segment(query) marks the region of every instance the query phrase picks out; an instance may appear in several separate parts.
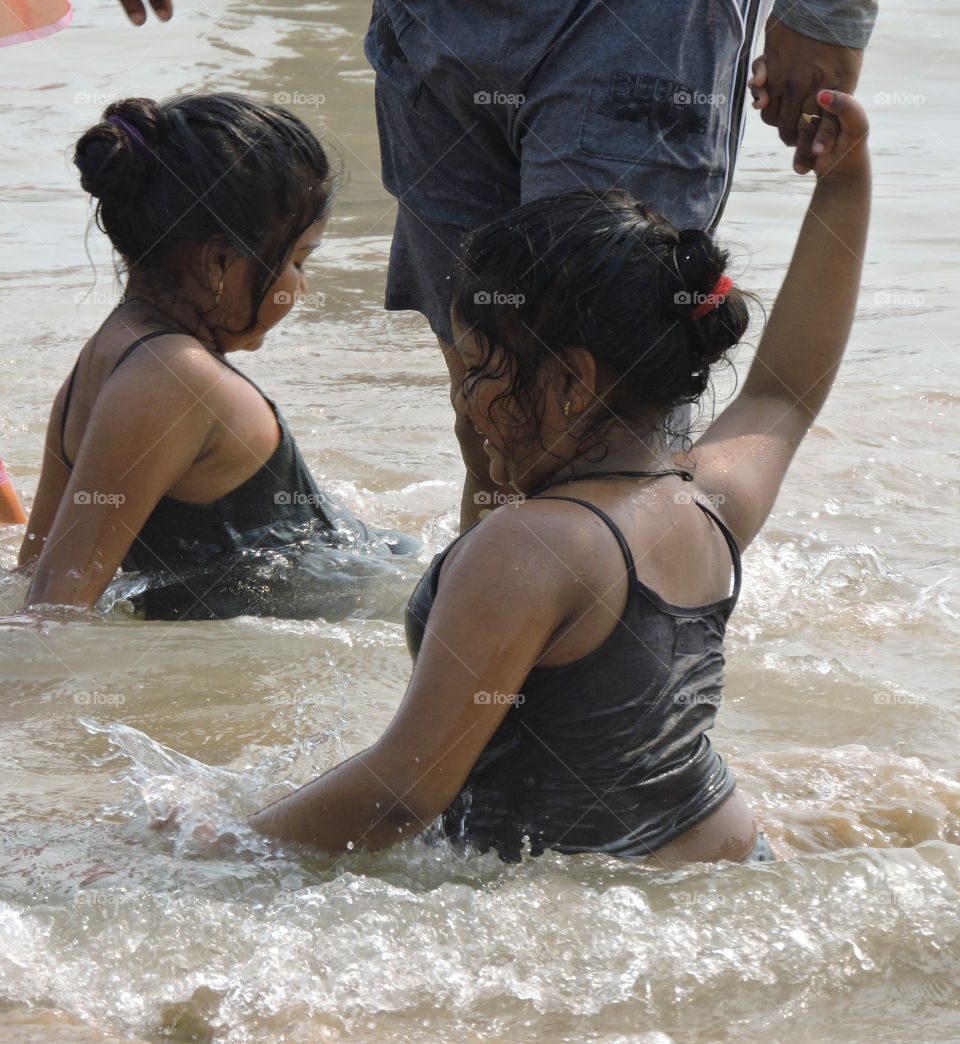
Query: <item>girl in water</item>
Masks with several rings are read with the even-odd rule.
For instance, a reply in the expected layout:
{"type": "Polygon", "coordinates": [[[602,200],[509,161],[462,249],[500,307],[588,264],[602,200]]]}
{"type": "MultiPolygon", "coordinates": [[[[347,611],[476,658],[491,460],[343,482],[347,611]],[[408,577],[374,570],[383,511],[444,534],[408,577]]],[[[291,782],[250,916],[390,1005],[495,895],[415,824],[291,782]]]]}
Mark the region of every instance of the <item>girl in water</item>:
{"type": "Polygon", "coordinates": [[[349,555],[303,558],[307,548],[350,548],[373,552],[369,559],[419,547],[411,538],[371,532],[337,500],[318,489],[275,405],[225,357],[232,352],[255,351],[305,290],[304,265],[325,230],[334,182],[323,149],[305,125],[283,109],[228,94],[180,97],[160,104],[133,98],[109,106],[102,121],[81,136],[74,155],[83,188],[98,200],[96,216],[122,261],[127,278],[123,300],[88,341],[54,403],[48,427],[41,477],[19,561],[35,567],[26,603],[93,607],[119,566],[148,574],[150,586],[136,601],[150,617],[204,619],[247,613],[274,615],[343,615],[357,600],[315,589],[331,565],[349,568],[349,555]]]}
{"type": "Polygon", "coordinates": [[[516,860],[523,850],[594,851],[669,861],[774,858],[726,766],[707,738],[721,698],[724,630],[740,589],[740,557],[768,516],[789,463],[828,394],[854,317],[869,210],[869,164],[864,111],[851,96],[825,90],[819,97],[824,119],[840,121],[835,145],[817,152],[817,184],[782,288],[741,392],[688,452],[668,457],[663,427],[676,406],[700,399],[714,365],[740,340],[748,324],[744,298],[724,273],[726,257],[702,231],[677,231],[666,219],[618,192],[579,192],[531,203],[467,239],[453,307],[457,346],[467,370],[458,405],[485,436],[492,479],[513,486],[518,504],[497,508],[436,558],[409,603],[407,632],[416,665],[400,709],[379,742],[250,818],[257,831],[330,850],[382,848],[428,827],[439,815],[447,836],[516,860]]]}

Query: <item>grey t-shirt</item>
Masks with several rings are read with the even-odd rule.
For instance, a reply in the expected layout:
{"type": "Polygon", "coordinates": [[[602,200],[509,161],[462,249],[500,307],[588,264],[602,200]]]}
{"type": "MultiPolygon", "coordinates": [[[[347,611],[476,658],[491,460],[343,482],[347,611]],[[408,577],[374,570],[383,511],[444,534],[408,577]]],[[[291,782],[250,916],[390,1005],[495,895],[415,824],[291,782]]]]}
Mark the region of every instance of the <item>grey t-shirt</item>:
{"type": "Polygon", "coordinates": [[[876,0],[776,0],[773,10],[773,16],[791,29],[822,42],[854,48],[864,48],[868,43],[877,17],[878,7],[876,0]]]}

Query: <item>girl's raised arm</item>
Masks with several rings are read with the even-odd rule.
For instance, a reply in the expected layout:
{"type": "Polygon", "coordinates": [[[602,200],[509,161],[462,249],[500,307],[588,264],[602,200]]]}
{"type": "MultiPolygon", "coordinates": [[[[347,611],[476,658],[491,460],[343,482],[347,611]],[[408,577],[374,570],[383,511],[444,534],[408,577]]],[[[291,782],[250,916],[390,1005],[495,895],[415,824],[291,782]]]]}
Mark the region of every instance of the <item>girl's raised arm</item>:
{"type": "Polygon", "coordinates": [[[797,447],[820,410],[835,377],[855,313],[869,217],[870,199],[870,165],[866,142],[869,125],[863,108],[851,95],[823,90],[819,97],[822,108],[840,123],[839,137],[833,151],[816,159],[817,182],[786,277],[741,392],[704,434],[691,452],[698,486],[714,499],[742,548],[751,542],[770,512],[783,477],[797,447]]]}

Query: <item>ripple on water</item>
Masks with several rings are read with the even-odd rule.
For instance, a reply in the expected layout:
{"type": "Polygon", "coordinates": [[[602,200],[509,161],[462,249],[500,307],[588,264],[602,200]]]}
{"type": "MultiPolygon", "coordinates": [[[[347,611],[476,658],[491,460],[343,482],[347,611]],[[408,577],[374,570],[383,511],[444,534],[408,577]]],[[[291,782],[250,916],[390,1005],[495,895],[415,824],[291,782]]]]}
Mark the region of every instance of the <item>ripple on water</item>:
{"type": "Polygon", "coordinates": [[[960,933],[960,785],[927,770],[921,762],[852,748],[835,751],[787,749],[738,768],[744,789],[766,808],[763,822],[784,849],[809,853],[780,864],[664,867],[589,855],[568,857],[550,854],[515,865],[414,840],[382,853],[323,858],[246,832],[241,816],[272,777],[271,755],[241,769],[203,765],[124,725],[87,722],[89,730],[108,739],[114,753],[99,761],[119,771],[127,795],[90,825],[51,824],[38,839],[35,823],[7,832],[0,888],[0,968],[6,996],[19,1003],[48,1005],[110,1031],[156,1039],[229,1041],[544,1040],[763,1040],[787,1017],[805,1028],[797,1039],[850,1041],[850,1027],[886,996],[907,1011],[929,997],[920,1024],[948,1039],[957,1000],[955,944],[960,933]],[[223,849],[197,843],[191,832],[205,822],[236,835],[223,849]],[[180,820],[168,832],[147,831],[148,816],[166,811],[177,804],[180,820]]]}
{"type": "Polygon", "coordinates": [[[473,881],[461,861],[445,855],[450,878],[428,889],[395,883],[397,874],[420,874],[425,856],[414,842],[364,872],[361,859],[322,881],[305,882],[302,868],[291,865],[287,882],[276,857],[239,868],[226,862],[204,881],[186,866],[165,883],[108,883],[77,890],[71,901],[51,899],[23,912],[0,903],[7,995],[24,1002],[53,1004],[103,1027],[153,1038],[180,1025],[179,1040],[186,1025],[226,1041],[267,1040],[282,1027],[292,1040],[498,1040],[502,1032],[519,1041],[551,1039],[596,1040],[655,1031],[680,1040],[762,1040],[772,1018],[796,1017],[825,1002],[858,1010],[879,991],[897,988],[904,1005],[923,995],[956,1002],[954,946],[959,932],[960,849],[940,842],[903,850],[854,850],[759,867],[692,867],[672,871],[632,867],[595,857],[548,857],[514,868],[495,867],[474,856],[473,881]],[[234,873],[233,888],[221,891],[221,878],[234,873]]]}

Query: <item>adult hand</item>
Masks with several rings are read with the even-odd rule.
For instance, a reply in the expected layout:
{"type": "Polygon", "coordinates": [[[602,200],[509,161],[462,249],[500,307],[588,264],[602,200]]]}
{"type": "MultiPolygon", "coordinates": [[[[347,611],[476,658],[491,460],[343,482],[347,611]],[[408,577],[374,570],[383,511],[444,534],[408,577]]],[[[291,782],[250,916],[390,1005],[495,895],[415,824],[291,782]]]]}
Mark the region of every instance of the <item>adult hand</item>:
{"type": "Polygon", "coordinates": [[[753,62],[753,75],[747,83],[754,96],[753,107],[760,110],[763,122],[777,127],[784,144],[795,146],[794,167],[798,173],[805,173],[813,168],[818,156],[829,154],[835,148],[839,128],[836,119],[822,110],[817,99],[818,91],[825,88],[851,94],[858,83],[864,50],[825,43],[795,31],[773,18],[767,23],[764,54],[753,62]],[[816,117],[812,122],[803,118],[803,113],[816,117]]]}
{"type": "MultiPolygon", "coordinates": [[[[119,0],[131,22],[138,26],[144,24],[148,18],[146,8],[142,0],[119,0]]],[[[150,5],[161,21],[167,21],[173,16],[173,9],[172,0],[150,0],[150,5]]]]}

